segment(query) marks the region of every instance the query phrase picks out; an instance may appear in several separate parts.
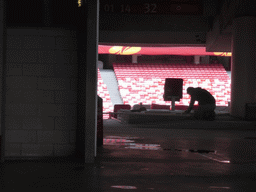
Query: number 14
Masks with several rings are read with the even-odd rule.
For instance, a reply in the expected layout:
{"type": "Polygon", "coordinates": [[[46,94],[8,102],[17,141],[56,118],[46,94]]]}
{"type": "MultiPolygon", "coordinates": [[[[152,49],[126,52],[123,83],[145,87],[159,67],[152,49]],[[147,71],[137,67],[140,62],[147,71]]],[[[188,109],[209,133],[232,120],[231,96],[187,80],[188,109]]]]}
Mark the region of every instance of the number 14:
{"type": "Polygon", "coordinates": [[[126,12],[130,13],[131,9],[130,10],[130,5],[123,5],[122,3],[121,7],[121,11],[122,13],[126,12]]]}

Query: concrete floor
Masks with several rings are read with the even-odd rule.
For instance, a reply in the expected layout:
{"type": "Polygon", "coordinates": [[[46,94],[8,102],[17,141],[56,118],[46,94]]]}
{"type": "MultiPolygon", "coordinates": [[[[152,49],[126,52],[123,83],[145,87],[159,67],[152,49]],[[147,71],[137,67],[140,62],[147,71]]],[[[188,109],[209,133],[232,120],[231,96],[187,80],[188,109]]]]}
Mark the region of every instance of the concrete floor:
{"type": "Polygon", "coordinates": [[[215,192],[237,191],[241,192],[250,191],[255,191],[256,169],[256,137],[255,128],[256,122],[248,122],[236,120],[229,118],[220,118],[215,121],[210,122],[194,121],[190,120],[184,121],[161,122],[141,125],[127,125],[111,119],[104,120],[104,143],[103,147],[98,148],[98,154],[95,164],[91,164],[85,165],[75,161],[59,159],[60,160],[32,161],[7,161],[0,166],[1,175],[0,180],[0,191],[18,191],[22,190],[29,191],[42,190],[57,191],[104,191],[108,192],[125,191],[180,191],[211,191],[215,192]]]}

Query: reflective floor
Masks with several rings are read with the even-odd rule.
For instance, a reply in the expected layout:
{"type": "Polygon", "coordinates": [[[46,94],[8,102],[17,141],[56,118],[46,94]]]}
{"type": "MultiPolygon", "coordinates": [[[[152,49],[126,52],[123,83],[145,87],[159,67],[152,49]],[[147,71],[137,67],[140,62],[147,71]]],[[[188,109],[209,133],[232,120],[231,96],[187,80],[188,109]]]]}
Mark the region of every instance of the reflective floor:
{"type": "Polygon", "coordinates": [[[1,191],[19,191],[24,189],[27,191],[44,190],[57,191],[105,191],[109,192],[126,191],[182,191],[217,191],[237,191],[241,192],[248,191],[255,191],[256,169],[256,143],[255,122],[234,121],[222,120],[211,122],[187,121],[179,122],[162,122],[153,124],[133,125],[121,124],[119,121],[111,120],[104,120],[104,143],[103,147],[98,148],[98,156],[94,165],[85,165],[81,163],[69,160],[50,161],[50,160],[42,162],[28,161],[21,162],[13,161],[8,161],[1,165],[1,177],[0,179],[1,191]]]}

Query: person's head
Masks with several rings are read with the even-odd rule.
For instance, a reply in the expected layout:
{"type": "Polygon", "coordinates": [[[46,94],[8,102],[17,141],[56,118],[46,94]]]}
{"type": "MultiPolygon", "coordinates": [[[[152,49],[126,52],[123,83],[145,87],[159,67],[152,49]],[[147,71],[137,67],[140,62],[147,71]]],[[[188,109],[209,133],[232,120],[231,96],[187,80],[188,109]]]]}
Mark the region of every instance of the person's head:
{"type": "Polygon", "coordinates": [[[193,91],[195,89],[193,87],[189,87],[187,88],[187,92],[190,96],[193,91]]]}

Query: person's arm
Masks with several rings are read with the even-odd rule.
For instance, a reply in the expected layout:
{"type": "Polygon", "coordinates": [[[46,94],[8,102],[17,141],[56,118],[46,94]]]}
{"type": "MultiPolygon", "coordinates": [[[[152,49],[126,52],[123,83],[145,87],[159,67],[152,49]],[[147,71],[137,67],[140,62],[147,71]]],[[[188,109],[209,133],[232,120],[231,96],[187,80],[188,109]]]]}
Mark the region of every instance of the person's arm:
{"type": "Polygon", "coordinates": [[[195,101],[194,97],[191,97],[191,99],[190,104],[188,108],[184,113],[190,113],[190,112],[193,108],[195,101]]]}

